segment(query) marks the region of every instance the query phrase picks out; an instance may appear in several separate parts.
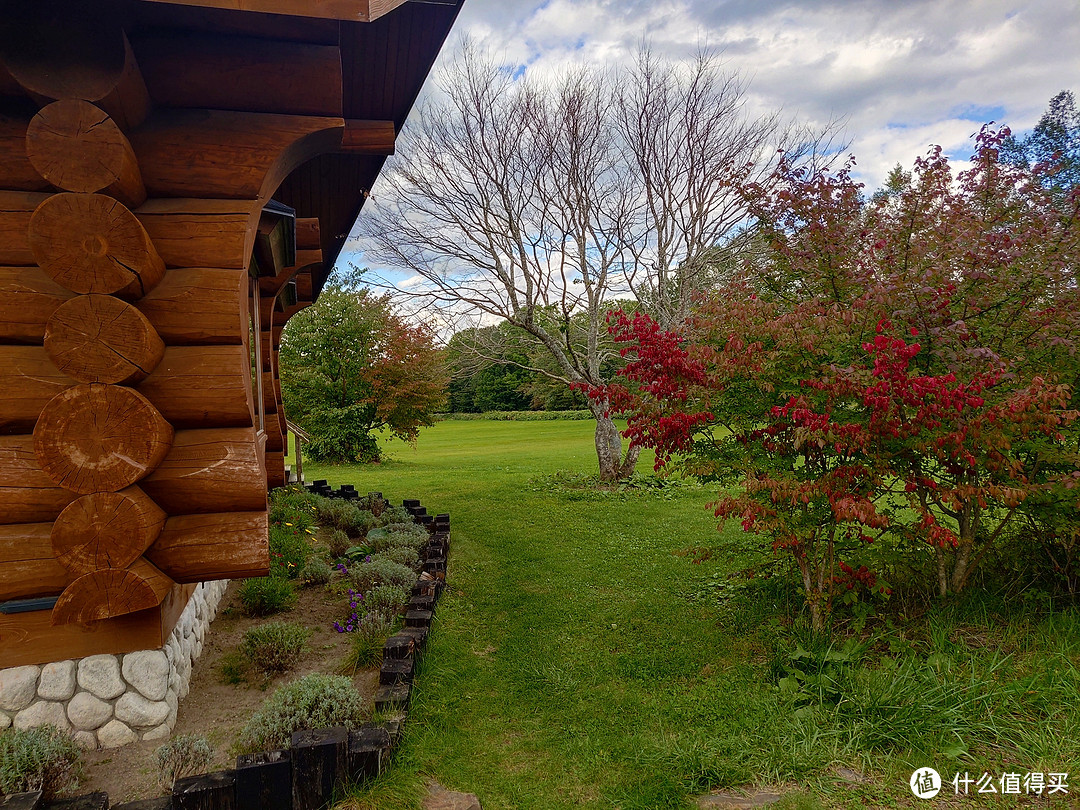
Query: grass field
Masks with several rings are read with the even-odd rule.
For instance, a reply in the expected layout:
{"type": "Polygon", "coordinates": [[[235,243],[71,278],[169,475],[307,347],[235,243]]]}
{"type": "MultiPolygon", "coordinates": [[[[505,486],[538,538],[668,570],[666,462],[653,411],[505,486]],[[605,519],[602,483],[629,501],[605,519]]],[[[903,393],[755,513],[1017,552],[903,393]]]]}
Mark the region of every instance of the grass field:
{"type": "MultiPolygon", "coordinates": [[[[451,512],[453,536],[449,582],[418,677],[405,741],[389,777],[351,797],[353,807],[413,808],[425,777],[478,795],[485,810],[588,808],[690,808],[690,797],[714,788],[779,787],[789,795],[780,808],[936,806],[913,798],[906,784],[914,767],[931,766],[943,774],[1074,771],[1075,790],[1038,806],[1067,807],[1080,792],[1080,622],[1074,611],[1039,618],[985,603],[944,606],[906,624],[889,622],[856,638],[813,638],[788,619],[793,596],[774,584],[723,588],[732,598],[717,599],[728,574],[754,561],[753,545],[739,530],[719,533],[705,505],[710,492],[686,485],[603,493],[579,484],[595,465],[590,422],[444,422],[423,432],[416,447],[390,443],[391,461],[376,466],[305,466],[305,476],[382,492],[393,502],[416,496],[433,512],[451,512]],[[855,770],[867,781],[854,785],[839,777],[841,767],[855,770]]],[[[970,798],[977,807],[1016,807],[1014,795],[970,798]]],[[[962,806],[946,784],[944,807],[962,806]]]]}

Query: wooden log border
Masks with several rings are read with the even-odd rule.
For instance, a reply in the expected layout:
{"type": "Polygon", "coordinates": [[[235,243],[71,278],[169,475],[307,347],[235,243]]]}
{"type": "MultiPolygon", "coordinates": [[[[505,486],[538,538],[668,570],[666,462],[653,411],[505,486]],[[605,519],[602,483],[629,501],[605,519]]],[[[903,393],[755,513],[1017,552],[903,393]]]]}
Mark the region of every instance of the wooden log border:
{"type": "MultiPolygon", "coordinates": [[[[174,783],[171,796],[112,805],[113,810],[200,810],[210,807],[232,808],[269,807],[278,810],[320,810],[343,785],[374,778],[388,768],[405,724],[415,668],[431,628],[434,609],[445,586],[446,559],[450,548],[450,514],[429,515],[418,500],[407,500],[402,503],[417,523],[427,526],[431,538],[422,555],[426,565],[413,587],[406,627],[385,642],[379,685],[374,699],[375,711],[398,710],[397,718],[377,724],[369,722],[356,729],[336,728],[300,731],[292,735],[289,749],[240,755],[234,769],[180,778],[174,783]]],[[[0,796],[0,810],[65,810],[109,807],[107,795],[99,792],[78,797],[42,802],[40,791],[0,796]]],[[[317,481],[306,488],[325,497],[356,500],[359,496],[351,485],[332,490],[325,481],[317,481]]],[[[380,492],[371,494],[388,507],[380,492]]]]}

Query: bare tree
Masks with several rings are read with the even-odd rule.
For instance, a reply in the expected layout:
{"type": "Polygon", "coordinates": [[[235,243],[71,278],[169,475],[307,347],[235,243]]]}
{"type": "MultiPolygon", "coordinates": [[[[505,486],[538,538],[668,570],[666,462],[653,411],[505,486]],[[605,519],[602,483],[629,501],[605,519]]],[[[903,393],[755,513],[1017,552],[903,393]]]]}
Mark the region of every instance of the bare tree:
{"type": "MultiPolygon", "coordinates": [[[[467,42],[439,78],[442,94],[421,105],[416,120],[403,132],[384,187],[360,224],[367,258],[420,275],[424,283],[407,290],[432,305],[467,309],[516,326],[550,354],[553,362],[532,368],[569,385],[595,389],[609,381],[603,367],[612,350],[606,339],[606,315],[614,298],[633,296],[665,325],[680,319],[704,280],[705,253],[715,256],[747,222],[747,206],[739,190],[745,181],[767,177],[791,133],[777,114],[749,118],[744,114],[745,83],[722,71],[716,59],[705,55],[690,63],[667,63],[642,48],[633,69],[624,75],[579,66],[550,82],[512,76],[467,42]]],[[[589,403],[596,422],[595,441],[601,481],[613,481],[631,474],[637,459],[636,449],[623,454],[621,438],[602,398],[589,403]]]]}

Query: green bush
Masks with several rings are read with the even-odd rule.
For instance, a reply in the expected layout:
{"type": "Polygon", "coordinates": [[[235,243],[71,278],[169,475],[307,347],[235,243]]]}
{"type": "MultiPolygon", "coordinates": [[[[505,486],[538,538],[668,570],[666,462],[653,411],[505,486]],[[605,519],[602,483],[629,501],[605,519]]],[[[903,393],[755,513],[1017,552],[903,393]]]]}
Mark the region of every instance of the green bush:
{"type": "Polygon", "coordinates": [[[423,534],[409,533],[404,533],[393,531],[388,535],[388,548],[407,548],[412,550],[418,554],[430,541],[430,537],[425,531],[423,534]]]}
{"type": "Polygon", "coordinates": [[[305,426],[313,437],[305,445],[305,452],[315,461],[334,463],[368,463],[380,461],[381,455],[377,440],[369,433],[370,407],[360,402],[340,408],[322,407],[309,414],[305,426]]]}
{"type": "Polygon", "coordinates": [[[321,525],[341,530],[351,537],[356,538],[363,537],[367,530],[374,525],[376,519],[371,512],[360,509],[355,503],[343,500],[320,498],[317,505],[318,515],[321,525]]]}
{"type": "Polygon", "coordinates": [[[314,495],[312,498],[312,503],[315,509],[315,514],[317,522],[320,526],[329,527],[334,525],[335,505],[337,501],[322,496],[314,495]]]}
{"type": "Polygon", "coordinates": [[[346,552],[353,544],[350,537],[345,531],[336,528],[331,530],[327,539],[326,547],[329,554],[334,558],[340,558],[344,556],[346,552]]]}
{"type": "Polygon", "coordinates": [[[240,647],[241,651],[255,669],[268,676],[272,676],[291,670],[299,661],[311,631],[298,624],[285,622],[269,622],[249,629],[244,633],[240,647]]]}
{"type": "Polygon", "coordinates": [[[588,409],[576,410],[532,411],[492,411],[480,413],[455,413],[439,414],[435,417],[437,421],[478,421],[482,420],[501,421],[556,421],[563,420],[580,421],[594,419],[593,414],[588,409]]]}
{"type": "Polygon", "coordinates": [[[362,593],[366,593],[373,588],[379,585],[395,585],[402,588],[411,588],[417,577],[416,572],[409,567],[384,558],[374,556],[368,561],[355,564],[349,569],[349,575],[356,589],[362,593]]]}
{"type": "Polygon", "coordinates": [[[245,580],[240,587],[238,594],[244,613],[249,616],[268,616],[283,612],[293,606],[296,596],[291,580],[275,577],[262,577],[245,580]]]}
{"type": "Polygon", "coordinates": [[[272,490],[270,494],[269,520],[271,524],[277,523],[284,524],[288,523],[302,531],[313,526],[315,522],[315,512],[313,502],[314,497],[301,487],[295,485],[272,490]]]}
{"type": "Polygon", "coordinates": [[[377,519],[376,525],[385,526],[395,523],[413,523],[412,515],[402,506],[396,506],[386,509],[377,519]]]}
{"type": "Polygon", "coordinates": [[[369,611],[357,624],[350,638],[351,645],[342,670],[347,674],[353,674],[357,669],[376,668],[381,664],[384,644],[393,631],[394,625],[393,620],[379,613],[369,611]]]}
{"type": "Polygon", "coordinates": [[[239,649],[233,649],[224,653],[219,662],[219,672],[222,682],[231,685],[237,685],[246,682],[250,667],[250,662],[239,649]]]}
{"type": "Polygon", "coordinates": [[[412,535],[426,539],[430,536],[427,528],[413,521],[407,521],[390,523],[385,526],[386,530],[391,533],[412,535]]]}
{"type": "Polygon", "coordinates": [[[395,585],[384,584],[375,586],[365,594],[365,607],[369,612],[378,614],[390,620],[397,616],[408,603],[410,596],[409,592],[406,588],[395,585]]]}
{"type": "Polygon", "coordinates": [[[187,776],[198,774],[208,770],[212,762],[215,751],[213,747],[204,736],[195,734],[183,734],[175,737],[157,749],[155,753],[155,763],[158,769],[159,781],[163,789],[170,790],[177,779],[187,776]]]}
{"type": "Polygon", "coordinates": [[[304,570],[303,579],[306,584],[317,585],[324,585],[330,582],[332,575],[332,569],[329,563],[323,558],[314,556],[308,559],[304,570]]]}
{"type": "Polygon", "coordinates": [[[301,530],[281,524],[282,525],[271,525],[269,531],[269,546],[272,577],[291,579],[299,578],[312,551],[307,534],[301,530]]]}
{"type": "Polygon", "coordinates": [[[392,546],[384,550],[372,555],[372,559],[387,559],[392,562],[407,566],[414,570],[418,570],[420,563],[419,555],[416,550],[408,546],[392,546]]]}
{"type": "Polygon", "coordinates": [[[418,552],[429,542],[429,533],[420,526],[420,531],[414,531],[390,528],[392,526],[399,527],[407,524],[391,524],[391,526],[375,529],[368,532],[366,540],[368,545],[375,551],[382,551],[394,547],[404,547],[411,548],[418,552]]]}
{"type": "Polygon", "coordinates": [[[47,725],[24,730],[10,729],[0,734],[0,793],[9,794],[41,790],[45,800],[50,800],[59,793],[77,787],[80,778],[82,766],[82,751],[70,735],[51,725],[47,725]]]}
{"type": "Polygon", "coordinates": [[[249,720],[242,730],[236,746],[241,753],[283,748],[289,745],[291,734],[298,730],[326,728],[338,726],[355,727],[362,723],[364,712],[361,697],[348,677],[319,674],[312,674],[279,688],[249,720]]]}

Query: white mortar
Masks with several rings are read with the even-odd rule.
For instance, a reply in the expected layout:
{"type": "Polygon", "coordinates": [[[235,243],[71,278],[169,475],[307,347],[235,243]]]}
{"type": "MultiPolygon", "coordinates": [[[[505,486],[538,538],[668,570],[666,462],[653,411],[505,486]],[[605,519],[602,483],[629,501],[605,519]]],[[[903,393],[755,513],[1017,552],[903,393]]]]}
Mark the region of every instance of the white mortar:
{"type": "Polygon", "coordinates": [[[163,648],[116,655],[104,655],[37,666],[0,669],[0,730],[10,725],[24,729],[49,722],[75,734],[77,740],[86,747],[116,747],[144,739],[153,740],[167,738],[176,722],[178,702],[187,694],[193,664],[203,650],[201,641],[214,617],[229,581],[199,583],[163,648]]]}

